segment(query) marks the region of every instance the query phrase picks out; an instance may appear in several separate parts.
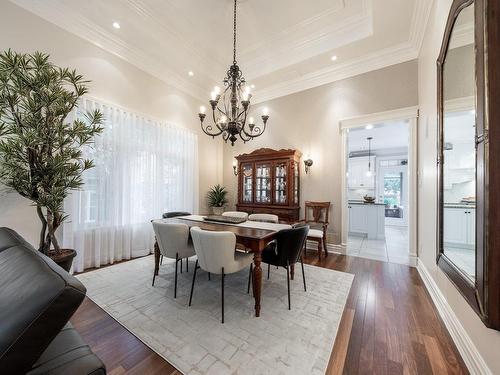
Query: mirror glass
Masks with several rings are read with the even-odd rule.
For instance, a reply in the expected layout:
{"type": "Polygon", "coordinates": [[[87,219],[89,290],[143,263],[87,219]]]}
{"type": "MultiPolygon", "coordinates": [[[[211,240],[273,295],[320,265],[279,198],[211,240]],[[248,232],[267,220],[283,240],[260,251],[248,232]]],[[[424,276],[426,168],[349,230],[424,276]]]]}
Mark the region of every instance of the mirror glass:
{"type": "Polygon", "coordinates": [[[474,41],[474,3],[461,11],[456,20],[452,32],[443,68],[443,183],[442,189],[443,215],[443,252],[464,275],[472,281],[475,281],[476,247],[475,229],[476,225],[476,194],[475,105],[475,64],[474,41]]]}

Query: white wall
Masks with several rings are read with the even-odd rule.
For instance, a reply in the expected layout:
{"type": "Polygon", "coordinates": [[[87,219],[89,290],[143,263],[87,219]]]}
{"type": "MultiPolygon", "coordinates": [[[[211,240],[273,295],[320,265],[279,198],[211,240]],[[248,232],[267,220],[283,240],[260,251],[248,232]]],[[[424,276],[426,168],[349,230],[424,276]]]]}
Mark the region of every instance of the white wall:
{"type": "MultiPolygon", "coordinates": [[[[90,94],[95,97],[120,106],[174,123],[195,130],[199,135],[199,189],[200,211],[206,212],[205,193],[211,185],[222,182],[221,168],[222,154],[222,146],[220,140],[213,140],[200,133],[197,115],[199,101],[191,96],[172,87],[131,65],[123,60],[64,30],[6,1],[0,1],[0,51],[10,48],[16,51],[29,53],[37,50],[51,54],[52,61],[58,65],[74,68],[86,78],[92,81],[90,85],[90,94]]],[[[35,211],[27,201],[14,194],[4,195],[0,196],[0,226],[11,226],[32,243],[37,244],[39,224],[35,211]]]]}
{"type": "Polygon", "coordinates": [[[417,65],[416,60],[367,73],[259,104],[254,110],[258,115],[264,106],[270,109],[270,117],[266,134],[245,144],[239,140],[233,148],[230,144],[224,145],[224,160],[223,181],[231,193],[231,203],[236,204],[237,179],[232,172],[232,162],[235,155],[250,152],[261,147],[271,147],[275,149],[288,148],[298,149],[306,156],[310,154],[314,164],[306,176],[301,161],[301,207],[304,200],[323,201],[332,201],[332,207],[328,241],[338,244],[340,240],[341,224],[341,139],[338,122],[345,118],[418,105],[417,87],[417,65]]]}
{"type": "Polygon", "coordinates": [[[500,346],[500,332],[486,328],[458,291],[436,265],[436,211],[437,207],[436,198],[437,181],[436,166],[437,123],[437,83],[436,63],[448,14],[452,0],[439,0],[434,3],[423,45],[418,62],[419,80],[418,78],[420,114],[420,122],[418,135],[419,149],[419,218],[418,222],[419,262],[423,262],[442,293],[481,354],[493,374],[500,374],[500,360],[498,355],[500,346]]]}

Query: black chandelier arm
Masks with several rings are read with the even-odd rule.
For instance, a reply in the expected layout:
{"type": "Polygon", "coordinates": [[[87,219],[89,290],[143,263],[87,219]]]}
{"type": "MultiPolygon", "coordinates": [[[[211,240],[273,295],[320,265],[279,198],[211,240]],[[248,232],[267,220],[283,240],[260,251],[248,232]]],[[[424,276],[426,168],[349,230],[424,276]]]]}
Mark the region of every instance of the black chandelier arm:
{"type": "Polygon", "coordinates": [[[200,119],[200,123],[202,131],[206,134],[213,137],[218,136],[224,132],[224,131],[216,122],[215,124],[218,130],[220,131],[213,133],[212,134],[213,126],[209,124],[204,127],[203,125],[203,121],[204,120],[200,119]]]}
{"type": "Polygon", "coordinates": [[[251,140],[253,137],[248,135],[244,130],[243,127],[242,129],[238,134],[241,140],[246,143],[246,142],[251,140]]]}

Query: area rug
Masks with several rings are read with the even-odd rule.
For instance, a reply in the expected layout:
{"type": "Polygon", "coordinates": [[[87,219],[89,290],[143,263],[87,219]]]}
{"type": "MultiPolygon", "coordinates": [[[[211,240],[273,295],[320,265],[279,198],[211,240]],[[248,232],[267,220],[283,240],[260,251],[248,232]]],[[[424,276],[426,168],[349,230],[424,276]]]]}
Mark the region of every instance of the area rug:
{"type": "Polygon", "coordinates": [[[286,270],[271,268],[271,278],[267,281],[267,266],[263,267],[262,309],[260,318],[254,317],[254,298],[247,293],[248,269],[225,277],[225,323],[221,325],[220,286],[220,276],[212,275],[210,282],[205,271],[198,270],[194,292],[192,306],[188,307],[189,295],[195,261],[190,261],[189,272],[179,273],[177,299],[173,299],[174,273],[174,262],[165,260],[155,281],[155,287],[151,286],[154,260],[152,255],[86,273],[77,276],[87,288],[87,295],[91,299],[142,341],[183,373],[196,375],[203,374],[325,374],[340,321],[354,276],[346,273],[305,265],[307,292],[304,292],[300,267],[296,267],[295,280],[291,281],[291,299],[292,309],[288,311],[287,298],[286,270]]]}

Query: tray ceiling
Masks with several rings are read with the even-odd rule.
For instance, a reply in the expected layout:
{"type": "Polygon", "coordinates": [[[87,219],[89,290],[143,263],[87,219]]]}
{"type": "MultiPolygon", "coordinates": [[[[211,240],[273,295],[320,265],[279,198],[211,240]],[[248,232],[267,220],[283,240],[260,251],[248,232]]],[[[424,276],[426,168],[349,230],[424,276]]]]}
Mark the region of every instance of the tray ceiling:
{"type": "MultiPolygon", "coordinates": [[[[301,1],[279,0],[241,0],[238,7],[238,62],[247,80],[256,85],[255,99],[261,101],[285,95],[364,72],[417,58],[432,0],[321,0],[301,1]],[[332,55],[338,56],[336,61],[331,60],[332,55]]],[[[232,0],[90,0],[82,1],[60,0],[10,0],[15,4],[115,54],[160,79],[196,97],[206,99],[212,87],[219,84],[232,60],[232,0]],[[120,29],[115,29],[112,25],[115,21],[120,23],[120,29]],[[188,71],[193,71],[195,76],[188,76],[188,71]]]]}

